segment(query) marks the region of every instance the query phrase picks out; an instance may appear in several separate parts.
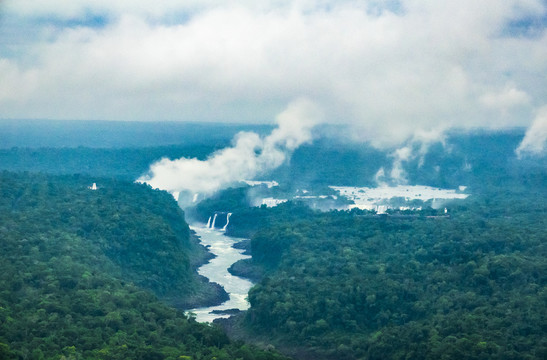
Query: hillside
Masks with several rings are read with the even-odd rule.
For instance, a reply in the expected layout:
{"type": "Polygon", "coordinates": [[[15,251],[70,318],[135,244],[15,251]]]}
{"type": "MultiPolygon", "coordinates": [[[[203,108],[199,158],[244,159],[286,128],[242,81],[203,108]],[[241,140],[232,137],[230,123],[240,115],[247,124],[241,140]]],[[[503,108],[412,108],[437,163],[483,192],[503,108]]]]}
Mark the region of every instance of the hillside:
{"type": "Polygon", "coordinates": [[[205,253],[192,238],[182,213],[170,195],[142,185],[120,181],[73,176],[57,177],[37,174],[1,172],[0,177],[0,261],[2,265],[0,283],[0,358],[44,358],[155,359],[188,357],[198,359],[243,357],[249,359],[259,356],[274,358],[275,354],[263,354],[240,344],[232,344],[219,329],[195,322],[173,308],[166,306],[165,302],[186,308],[199,303],[216,302],[225,295],[198,277],[193,268],[204,259],[205,253]],[[88,189],[92,182],[97,180],[98,190],[88,189]]]}
{"type": "MultiPolygon", "coordinates": [[[[266,269],[265,277],[249,294],[251,307],[235,333],[266,337],[298,358],[317,359],[441,359],[543,359],[547,354],[545,336],[547,289],[547,261],[545,204],[531,204],[531,198],[520,199],[509,197],[506,202],[488,206],[489,214],[482,213],[485,199],[477,199],[468,206],[453,207],[449,218],[399,218],[395,217],[379,218],[360,212],[346,213],[314,214],[300,220],[275,223],[257,232],[251,242],[254,263],[266,269]]],[[[543,190],[539,195],[545,197],[547,193],[543,190]]]]}

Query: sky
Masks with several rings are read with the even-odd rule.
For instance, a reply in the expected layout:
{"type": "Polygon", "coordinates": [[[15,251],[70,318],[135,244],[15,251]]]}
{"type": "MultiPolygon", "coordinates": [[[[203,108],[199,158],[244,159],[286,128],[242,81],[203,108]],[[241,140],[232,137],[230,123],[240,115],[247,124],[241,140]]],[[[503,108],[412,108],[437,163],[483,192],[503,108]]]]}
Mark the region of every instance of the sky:
{"type": "Polygon", "coordinates": [[[545,153],[547,137],[546,109],[547,103],[547,0],[377,0],[215,1],[75,0],[0,0],[0,119],[60,119],[271,123],[293,102],[305,99],[321,109],[323,122],[351,125],[351,138],[380,147],[392,147],[414,141],[439,140],[448,128],[502,128],[524,127],[528,130],[517,154],[545,153]]]}

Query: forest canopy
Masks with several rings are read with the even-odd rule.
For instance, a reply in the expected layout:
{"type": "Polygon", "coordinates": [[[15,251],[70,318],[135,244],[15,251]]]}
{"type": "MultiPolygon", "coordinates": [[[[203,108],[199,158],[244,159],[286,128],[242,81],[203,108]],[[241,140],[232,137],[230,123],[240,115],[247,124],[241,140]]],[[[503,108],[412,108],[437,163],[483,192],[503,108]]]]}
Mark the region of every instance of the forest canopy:
{"type": "Polygon", "coordinates": [[[193,270],[194,262],[203,260],[203,252],[192,239],[182,212],[168,193],[153,190],[145,185],[115,180],[95,179],[82,176],[56,176],[22,173],[17,174],[4,171],[0,173],[0,293],[0,359],[188,359],[274,359],[282,357],[272,352],[264,352],[243,344],[230,341],[222,330],[199,323],[164,302],[182,306],[218,300],[217,290],[207,285],[193,270]],[[88,189],[95,180],[99,190],[88,189]]]}

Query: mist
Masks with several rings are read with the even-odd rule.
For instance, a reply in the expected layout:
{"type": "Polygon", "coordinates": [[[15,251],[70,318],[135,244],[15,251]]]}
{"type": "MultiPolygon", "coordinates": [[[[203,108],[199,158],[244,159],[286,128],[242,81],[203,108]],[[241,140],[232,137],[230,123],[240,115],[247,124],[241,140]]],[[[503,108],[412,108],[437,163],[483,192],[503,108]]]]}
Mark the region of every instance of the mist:
{"type": "Polygon", "coordinates": [[[526,155],[544,155],[547,144],[547,106],[543,106],[538,112],[532,124],[528,129],[522,141],[516,150],[516,155],[520,158],[526,155]]]}
{"type": "Polygon", "coordinates": [[[182,158],[174,160],[164,158],[150,166],[149,173],[141,177],[136,181],[148,183],[155,188],[168,191],[176,195],[181,192],[188,192],[194,194],[199,194],[201,198],[210,196],[216,192],[242,180],[251,179],[258,175],[277,168],[290,158],[293,151],[301,145],[312,141],[312,128],[322,120],[322,112],[319,107],[309,100],[303,98],[291,102],[284,111],[277,115],[276,120],[277,126],[268,136],[262,137],[253,132],[240,132],[234,137],[232,146],[215,152],[207,160],[199,160],[195,158],[182,158]]]}

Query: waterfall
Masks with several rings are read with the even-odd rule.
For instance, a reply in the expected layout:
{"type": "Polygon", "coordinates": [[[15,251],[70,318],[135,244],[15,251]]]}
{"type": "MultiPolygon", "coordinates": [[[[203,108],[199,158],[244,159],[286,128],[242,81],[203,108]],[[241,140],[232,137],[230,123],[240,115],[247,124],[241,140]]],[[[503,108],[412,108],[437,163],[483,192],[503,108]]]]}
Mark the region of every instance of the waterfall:
{"type": "Polygon", "coordinates": [[[226,231],[227,227],[229,223],[229,219],[232,214],[233,213],[227,213],[226,223],[224,227],[221,229],[224,231],[226,231]]]}
{"type": "Polygon", "coordinates": [[[215,212],[211,226],[211,228],[213,228],[214,230],[215,226],[215,222],[218,214],[216,213],[215,212]]]}
{"type": "Polygon", "coordinates": [[[211,216],[210,216],[207,223],[207,228],[210,228],[211,222],[211,216]]]}

